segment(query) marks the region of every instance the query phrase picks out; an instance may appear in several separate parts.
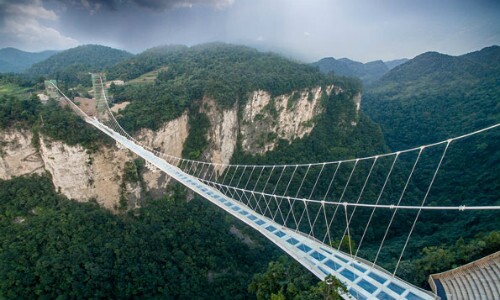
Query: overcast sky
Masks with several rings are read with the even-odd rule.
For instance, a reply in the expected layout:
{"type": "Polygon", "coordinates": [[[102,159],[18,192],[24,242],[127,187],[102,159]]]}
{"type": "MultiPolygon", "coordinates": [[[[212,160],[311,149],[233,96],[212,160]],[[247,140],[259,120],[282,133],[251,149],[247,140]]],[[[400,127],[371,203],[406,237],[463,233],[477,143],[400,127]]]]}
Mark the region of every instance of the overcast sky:
{"type": "Polygon", "coordinates": [[[380,59],[388,60],[406,57],[411,58],[423,52],[434,51],[454,55],[462,54],[500,43],[500,0],[274,0],[0,0],[0,47],[14,47],[27,51],[38,51],[50,49],[65,49],[84,44],[100,44],[127,50],[136,53],[151,47],[166,44],[184,44],[191,45],[214,41],[248,45],[263,50],[271,50],[307,62],[330,56],[337,58],[345,57],[364,62],[380,59]]]}

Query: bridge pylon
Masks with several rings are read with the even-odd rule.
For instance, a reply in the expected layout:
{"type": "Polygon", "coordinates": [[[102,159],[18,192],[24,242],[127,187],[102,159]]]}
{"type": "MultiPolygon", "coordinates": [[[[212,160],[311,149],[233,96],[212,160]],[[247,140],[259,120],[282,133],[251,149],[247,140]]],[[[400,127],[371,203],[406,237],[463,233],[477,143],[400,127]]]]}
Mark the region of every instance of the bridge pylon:
{"type": "Polygon", "coordinates": [[[96,117],[100,120],[105,121],[109,121],[108,108],[109,103],[107,102],[109,98],[107,93],[106,84],[105,86],[106,79],[105,74],[101,73],[92,73],[91,75],[94,94],[94,97],[96,101],[96,117]]]}
{"type": "Polygon", "coordinates": [[[58,91],[56,87],[57,87],[57,80],[45,80],[44,82],[46,93],[50,100],[51,99],[58,100],[60,96],[58,91]]]}

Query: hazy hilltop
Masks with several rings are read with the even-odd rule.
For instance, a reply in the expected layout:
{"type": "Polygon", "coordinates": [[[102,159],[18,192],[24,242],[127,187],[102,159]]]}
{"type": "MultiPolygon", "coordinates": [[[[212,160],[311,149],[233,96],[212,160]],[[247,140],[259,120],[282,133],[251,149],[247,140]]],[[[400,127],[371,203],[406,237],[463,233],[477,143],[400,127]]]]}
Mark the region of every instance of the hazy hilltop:
{"type": "Polygon", "coordinates": [[[43,76],[62,81],[70,85],[80,82],[90,82],[89,72],[94,72],[102,70],[117,63],[133,56],[131,53],[109,47],[98,45],[83,45],[60,52],[39,63],[35,64],[25,72],[30,76],[34,77],[43,76]]]}
{"type": "Polygon", "coordinates": [[[391,70],[396,67],[409,61],[409,59],[405,58],[401,59],[398,59],[389,61],[385,61],[384,63],[387,67],[390,71],[391,70]]]}
{"type": "Polygon", "coordinates": [[[19,73],[29,68],[34,64],[44,60],[59,52],[60,51],[50,50],[39,52],[27,52],[15,48],[9,47],[0,49],[0,73],[19,73]]]}
{"type": "Polygon", "coordinates": [[[420,55],[402,65],[396,67],[367,89],[362,105],[364,110],[371,116],[373,120],[381,124],[390,145],[399,148],[405,148],[442,139],[490,124],[499,120],[500,114],[498,103],[500,103],[500,47],[494,46],[460,56],[453,56],[432,52],[428,52],[420,55]]]}
{"type": "Polygon", "coordinates": [[[390,70],[399,65],[409,60],[405,59],[401,59],[384,62],[380,60],[364,63],[351,60],[347,58],[336,59],[332,57],[328,57],[320,60],[318,62],[312,63],[312,65],[318,67],[321,72],[326,73],[332,72],[336,75],[340,76],[355,77],[359,78],[364,84],[369,84],[380,78],[390,70]]]}

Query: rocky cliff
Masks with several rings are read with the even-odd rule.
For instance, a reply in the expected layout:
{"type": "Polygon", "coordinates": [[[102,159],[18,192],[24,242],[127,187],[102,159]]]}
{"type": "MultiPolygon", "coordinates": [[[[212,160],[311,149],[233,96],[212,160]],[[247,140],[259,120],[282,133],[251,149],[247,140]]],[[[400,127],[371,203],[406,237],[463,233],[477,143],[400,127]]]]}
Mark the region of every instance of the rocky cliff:
{"type": "MultiPolygon", "coordinates": [[[[302,138],[311,132],[315,125],[315,117],[322,113],[324,108],[321,104],[321,98],[325,96],[329,96],[334,88],[334,86],[329,86],[324,89],[320,87],[298,91],[291,94],[278,96],[273,98],[268,92],[260,90],[254,91],[244,108],[242,115],[242,124],[240,130],[242,138],[242,149],[247,152],[263,154],[265,152],[273,150],[278,139],[286,140],[290,142],[298,138],[302,138]]],[[[340,89],[335,89],[337,93],[341,91],[340,89]]]]}
{"type": "MultiPolygon", "coordinates": [[[[155,198],[163,195],[170,179],[161,172],[154,172],[142,167],[136,181],[125,180],[125,172],[135,172],[133,159],[137,158],[127,150],[112,146],[101,146],[99,150],[93,153],[80,146],[69,146],[59,141],[54,141],[44,136],[37,137],[39,140],[32,144],[33,136],[29,130],[10,129],[0,132],[0,178],[5,179],[28,174],[50,172],[55,188],[67,197],[80,201],[94,199],[104,207],[114,210],[120,207],[133,207],[139,204],[139,200],[146,192],[155,198]]],[[[250,94],[245,104],[240,106],[236,103],[231,109],[220,109],[214,100],[207,97],[202,98],[199,113],[205,113],[211,123],[206,137],[209,144],[201,157],[205,160],[220,164],[216,171],[222,172],[232,156],[240,141],[242,151],[262,154],[275,148],[278,140],[292,141],[310,134],[315,126],[317,116],[324,112],[322,102],[332,93],[341,93],[343,89],[333,86],[318,87],[296,91],[290,94],[273,97],[267,91],[257,90],[250,94]]],[[[176,119],[167,122],[157,131],[143,129],[136,136],[138,140],[158,151],[178,157],[182,156],[183,145],[189,134],[189,117],[187,112],[176,119]]],[[[362,97],[359,93],[353,100],[358,108],[362,97]]]]}
{"type": "Polygon", "coordinates": [[[130,200],[132,205],[140,198],[142,191],[139,184],[125,184],[121,181],[125,163],[133,159],[128,150],[120,150],[114,147],[101,147],[96,153],[91,153],[79,145],[75,146],[69,146],[59,141],[53,141],[46,137],[40,136],[38,141],[39,147],[35,147],[33,141],[33,134],[28,130],[18,130],[11,129],[4,131],[0,131],[0,139],[2,143],[0,154],[0,178],[5,179],[35,173],[50,173],[55,188],[64,195],[78,201],[86,201],[94,199],[105,208],[117,210],[120,197],[130,200]],[[133,197],[126,197],[132,193],[133,197]]]}

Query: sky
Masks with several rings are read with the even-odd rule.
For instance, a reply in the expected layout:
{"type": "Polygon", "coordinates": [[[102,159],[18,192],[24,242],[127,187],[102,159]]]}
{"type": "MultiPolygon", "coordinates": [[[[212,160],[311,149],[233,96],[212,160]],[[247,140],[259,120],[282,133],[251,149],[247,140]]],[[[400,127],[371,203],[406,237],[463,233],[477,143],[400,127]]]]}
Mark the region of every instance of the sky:
{"type": "Polygon", "coordinates": [[[247,45],[263,51],[274,51],[294,59],[306,62],[313,62],[324,57],[347,58],[363,62],[404,58],[411,58],[426,51],[435,51],[452,55],[460,55],[493,45],[500,45],[500,0],[260,0],[0,0],[0,48],[13,47],[26,51],[61,50],[84,44],[100,44],[137,53],[151,47],[168,44],[184,44],[188,46],[215,41],[247,45]]]}

